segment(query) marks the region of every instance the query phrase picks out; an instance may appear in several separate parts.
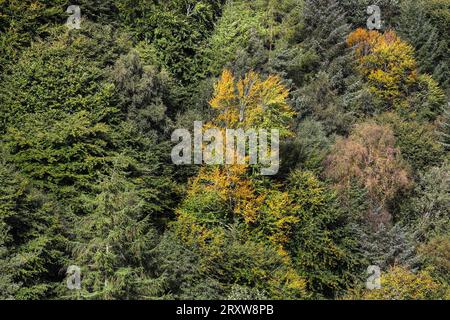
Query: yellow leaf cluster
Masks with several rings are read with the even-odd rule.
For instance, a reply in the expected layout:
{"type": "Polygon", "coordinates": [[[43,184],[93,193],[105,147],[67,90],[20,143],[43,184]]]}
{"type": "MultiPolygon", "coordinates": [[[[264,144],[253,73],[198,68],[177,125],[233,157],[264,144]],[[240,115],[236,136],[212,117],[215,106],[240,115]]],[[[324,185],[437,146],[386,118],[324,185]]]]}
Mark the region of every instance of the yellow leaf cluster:
{"type": "Polygon", "coordinates": [[[399,38],[394,31],[388,31],[382,34],[377,31],[371,31],[360,28],[348,35],[347,42],[348,46],[353,47],[358,61],[360,71],[366,78],[370,85],[370,90],[379,98],[392,104],[397,103],[406,98],[408,91],[418,80],[417,66],[414,57],[414,51],[413,47],[399,38]]]}
{"type": "Polygon", "coordinates": [[[298,205],[295,204],[288,192],[273,191],[267,198],[265,202],[265,208],[264,212],[270,216],[273,220],[271,233],[268,238],[274,244],[278,247],[278,253],[287,259],[289,256],[285,249],[285,245],[289,242],[292,234],[293,226],[299,222],[299,218],[291,213],[298,211],[298,205]]]}
{"type": "Polygon", "coordinates": [[[251,71],[244,76],[244,78],[237,80],[229,70],[224,70],[215,87],[214,97],[210,101],[211,107],[219,113],[213,121],[214,125],[224,128],[240,128],[247,129],[251,128],[256,129],[262,128],[269,129],[279,129],[281,137],[293,134],[289,129],[289,124],[295,113],[288,103],[289,90],[281,83],[281,78],[273,74],[264,80],[255,72],[251,71]]]}
{"type": "Polygon", "coordinates": [[[381,289],[373,290],[364,290],[360,298],[367,300],[417,300],[440,299],[445,298],[448,289],[438,283],[425,271],[414,273],[404,267],[396,266],[381,274],[381,289]]]}
{"type": "Polygon", "coordinates": [[[230,165],[221,167],[217,166],[211,167],[203,167],[200,171],[198,175],[193,181],[188,196],[192,196],[207,191],[215,191],[223,201],[227,202],[230,211],[239,216],[243,217],[247,223],[255,222],[259,214],[261,206],[264,200],[264,195],[257,195],[252,181],[246,175],[248,166],[244,165],[230,165]]]}

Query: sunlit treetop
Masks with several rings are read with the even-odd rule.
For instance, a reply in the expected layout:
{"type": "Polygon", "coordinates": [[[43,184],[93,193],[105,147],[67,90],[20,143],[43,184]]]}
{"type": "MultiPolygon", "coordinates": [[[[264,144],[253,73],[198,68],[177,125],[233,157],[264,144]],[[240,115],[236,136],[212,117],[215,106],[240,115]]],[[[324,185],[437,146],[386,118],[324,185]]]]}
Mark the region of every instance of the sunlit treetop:
{"type": "Polygon", "coordinates": [[[289,90],[282,84],[281,80],[278,76],[272,75],[263,80],[257,73],[252,71],[246,74],[244,78],[240,79],[236,79],[230,70],[224,70],[219,80],[215,86],[214,96],[210,101],[210,105],[218,113],[217,117],[213,120],[214,124],[220,127],[233,128],[241,128],[246,129],[250,128],[261,129],[280,129],[280,137],[292,135],[289,125],[295,113],[288,103],[289,90]]]}

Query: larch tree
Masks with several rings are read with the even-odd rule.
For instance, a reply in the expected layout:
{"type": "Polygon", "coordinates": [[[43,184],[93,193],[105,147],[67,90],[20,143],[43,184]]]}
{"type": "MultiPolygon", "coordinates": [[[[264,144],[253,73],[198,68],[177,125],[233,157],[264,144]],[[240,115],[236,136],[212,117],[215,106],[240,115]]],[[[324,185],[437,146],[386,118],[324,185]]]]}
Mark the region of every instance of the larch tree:
{"type": "Polygon", "coordinates": [[[349,138],[339,138],[336,142],[331,153],[325,162],[326,166],[326,175],[335,181],[338,187],[348,188],[355,182],[366,188],[370,197],[371,203],[371,211],[369,214],[376,224],[389,222],[392,216],[387,212],[390,199],[394,199],[398,192],[411,186],[408,169],[405,165],[400,153],[399,149],[395,147],[395,138],[392,131],[389,127],[379,125],[372,123],[364,123],[356,125],[349,138]]]}

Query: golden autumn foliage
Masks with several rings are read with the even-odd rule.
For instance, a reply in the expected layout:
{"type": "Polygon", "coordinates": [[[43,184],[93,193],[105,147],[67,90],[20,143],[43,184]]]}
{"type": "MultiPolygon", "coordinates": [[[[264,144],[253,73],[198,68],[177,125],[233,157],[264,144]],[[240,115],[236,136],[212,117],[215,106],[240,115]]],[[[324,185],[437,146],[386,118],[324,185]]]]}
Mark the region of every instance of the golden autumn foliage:
{"type": "MultiPolygon", "coordinates": [[[[231,268],[246,270],[244,275],[237,276],[257,282],[265,282],[268,286],[268,292],[272,298],[290,297],[295,298],[306,297],[307,282],[295,269],[285,247],[290,239],[293,227],[298,221],[296,206],[288,192],[281,191],[278,185],[274,184],[270,188],[260,180],[253,177],[250,165],[234,164],[203,166],[195,177],[191,178],[185,199],[177,211],[177,219],[172,228],[183,243],[200,251],[202,256],[201,268],[205,273],[218,272],[226,276],[228,265],[223,262],[225,250],[242,250],[246,248],[250,251],[242,254],[251,256],[256,261],[247,261],[253,266],[250,271],[241,266],[231,268]],[[231,226],[237,223],[245,235],[240,239],[236,239],[230,242],[229,235],[231,226]],[[268,272],[274,260],[280,265],[275,272],[268,272]],[[233,241],[240,241],[240,247],[235,249],[233,241]]],[[[294,113],[287,103],[288,91],[277,76],[270,76],[263,81],[256,72],[250,72],[242,79],[236,80],[229,70],[225,70],[215,87],[215,94],[209,105],[218,113],[204,128],[218,128],[223,135],[226,129],[279,129],[281,138],[291,135],[289,125],[294,113]]]]}
{"type": "Polygon", "coordinates": [[[265,219],[269,220],[269,234],[268,238],[272,243],[278,247],[278,252],[287,258],[288,254],[285,250],[285,246],[290,240],[292,236],[293,228],[299,221],[299,217],[293,214],[298,208],[298,206],[288,192],[283,192],[275,190],[268,194],[264,206],[263,211],[266,216],[265,219]]]}
{"type": "Polygon", "coordinates": [[[203,271],[208,272],[212,266],[208,262],[219,259],[222,255],[220,248],[223,246],[224,238],[222,230],[215,228],[208,228],[201,224],[199,224],[195,217],[185,212],[178,212],[177,222],[172,225],[172,229],[178,238],[182,240],[185,245],[196,248],[201,255],[205,256],[204,262],[199,266],[203,271]]]}
{"type": "Polygon", "coordinates": [[[408,170],[404,164],[399,149],[395,147],[395,138],[393,132],[389,127],[380,125],[373,123],[363,123],[355,126],[351,134],[348,138],[342,138],[338,139],[334,146],[331,154],[326,161],[326,175],[336,181],[337,185],[341,187],[349,187],[355,180],[367,189],[372,200],[377,206],[383,206],[391,199],[402,189],[411,186],[408,170]]]}
{"type": "Polygon", "coordinates": [[[247,166],[243,165],[230,165],[225,167],[213,166],[215,167],[203,167],[197,176],[193,179],[187,195],[188,199],[201,198],[205,199],[202,195],[213,193],[223,204],[222,208],[227,210],[228,213],[242,217],[247,223],[254,222],[257,218],[261,206],[264,200],[264,195],[258,195],[255,190],[252,180],[246,176],[247,166]]]}
{"type": "MultiPolygon", "coordinates": [[[[216,127],[220,130],[241,128],[246,129],[279,129],[281,137],[291,135],[289,125],[294,113],[287,101],[289,92],[282,84],[279,76],[270,76],[264,80],[256,73],[252,71],[246,74],[244,78],[237,80],[229,70],[224,70],[221,77],[215,86],[214,96],[210,102],[211,107],[217,111],[217,115],[210,123],[206,124],[206,128],[216,127]]],[[[265,195],[257,193],[253,182],[249,175],[249,166],[238,164],[209,167],[203,167],[196,178],[191,181],[187,199],[195,199],[201,194],[204,200],[206,194],[212,195],[220,200],[220,206],[229,213],[243,218],[246,223],[252,223],[256,221],[265,200],[265,195]]],[[[214,219],[211,215],[209,218],[214,219]]]]}
{"type": "Polygon", "coordinates": [[[224,70],[214,89],[214,96],[210,101],[211,107],[219,113],[213,121],[214,125],[224,128],[240,128],[247,129],[251,128],[258,129],[262,128],[269,129],[280,129],[280,137],[290,136],[292,133],[289,129],[290,122],[295,113],[287,102],[289,91],[281,82],[281,79],[275,75],[271,75],[264,80],[255,72],[251,71],[245,75],[244,79],[236,79],[229,70],[224,70]]]}
{"type": "Polygon", "coordinates": [[[184,205],[179,212],[196,211],[197,221],[203,223],[240,218],[248,225],[265,223],[267,239],[277,247],[280,254],[285,255],[284,246],[289,240],[293,226],[300,220],[294,214],[298,208],[289,193],[274,189],[259,191],[253,180],[246,175],[247,166],[241,165],[232,165],[224,167],[203,167],[198,174],[191,182],[184,205]]]}
{"type": "MultiPolygon", "coordinates": [[[[308,296],[307,288],[307,284],[306,280],[299,275],[293,268],[287,268],[287,270],[278,270],[275,274],[269,281],[269,285],[274,288],[280,288],[284,286],[291,296],[296,296],[304,298],[308,296]]],[[[276,290],[273,295],[274,299],[286,299],[282,296],[278,295],[276,290]]]]}
{"type": "Polygon", "coordinates": [[[391,105],[394,103],[406,98],[410,86],[417,82],[418,78],[416,62],[414,58],[414,50],[412,46],[399,38],[394,31],[388,31],[384,33],[359,28],[348,36],[347,41],[348,46],[353,47],[357,58],[360,72],[365,76],[370,85],[370,90],[377,96],[391,105]]]}
{"type": "Polygon", "coordinates": [[[449,292],[447,287],[441,285],[437,282],[425,271],[414,273],[406,268],[398,266],[394,266],[381,274],[381,288],[373,290],[365,290],[347,296],[346,299],[380,300],[421,300],[448,299],[449,292]]]}

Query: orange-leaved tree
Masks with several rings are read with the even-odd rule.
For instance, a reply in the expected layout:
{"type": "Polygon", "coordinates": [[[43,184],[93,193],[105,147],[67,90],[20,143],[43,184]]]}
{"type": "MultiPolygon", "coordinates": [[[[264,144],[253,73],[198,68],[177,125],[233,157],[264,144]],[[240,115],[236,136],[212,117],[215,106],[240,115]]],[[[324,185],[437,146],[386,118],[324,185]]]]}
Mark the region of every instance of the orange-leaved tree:
{"type": "Polygon", "coordinates": [[[413,47],[399,38],[394,31],[389,31],[381,33],[360,28],[348,35],[347,42],[349,46],[354,47],[356,58],[358,59],[359,69],[366,78],[370,85],[370,89],[375,95],[388,103],[390,108],[394,102],[406,98],[410,86],[417,82],[418,78],[416,62],[414,58],[414,52],[413,47]]]}
{"type": "Polygon", "coordinates": [[[353,47],[357,61],[357,67],[367,82],[370,90],[375,96],[382,111],[393,109],[411,118],[424,118],[432,121],[441,111],[446,99],[444,92],[430,75],[418,73],[413,46],[399,38],[393,30],[382,33],[359,28],[348,36],[347,41],[348,46],[353,47]]]}

